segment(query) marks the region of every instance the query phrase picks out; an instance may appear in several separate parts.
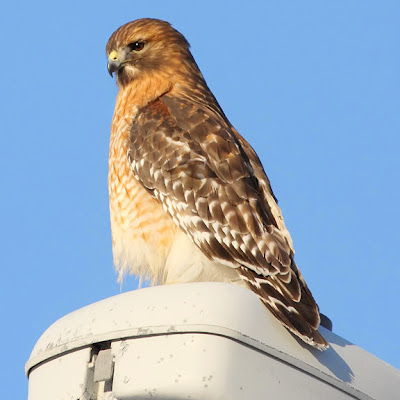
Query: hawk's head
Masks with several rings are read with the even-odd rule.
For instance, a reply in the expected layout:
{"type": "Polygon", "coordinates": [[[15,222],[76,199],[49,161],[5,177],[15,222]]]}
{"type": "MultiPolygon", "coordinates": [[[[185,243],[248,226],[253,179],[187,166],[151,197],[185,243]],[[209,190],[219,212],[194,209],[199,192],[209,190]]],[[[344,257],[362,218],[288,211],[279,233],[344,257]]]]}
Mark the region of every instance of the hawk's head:
{"type": "Polygon", "coordinates": [[[108,60],[108,70],[111,76],[115,71],[119,86],[124,86],[133,80],[155,73],[155,74],[162,73],[164,77],[170,78],[186,65],[193,65],[194,61],[189,49],[189,44],[185,38],[167,22],[160,20],[146,18],[127,23],[115,31],[111,36],[107,44],[106,49],[108,60]]]}

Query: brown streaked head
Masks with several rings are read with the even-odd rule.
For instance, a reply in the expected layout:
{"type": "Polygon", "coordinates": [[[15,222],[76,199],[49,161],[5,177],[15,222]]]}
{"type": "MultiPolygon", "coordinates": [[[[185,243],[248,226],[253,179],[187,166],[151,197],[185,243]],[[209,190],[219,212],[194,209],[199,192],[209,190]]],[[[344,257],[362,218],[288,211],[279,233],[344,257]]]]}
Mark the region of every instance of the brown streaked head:
{"type": "Polygon", "coordinates": [[[146,18],[133,21],[126,24],[117,29],[111,36],[106,46],[106,51],[108,59],[108,70],[110,74],[116,73],[118,86],[123,86],[135,79],[139,78],[145,74],[161,72],[167,76],[172,76],[177,73],[183,64],[192,65],[194,61],[189,49],[189,44],[182,34],[173,28],[168,22],[155,19],[146,18]]]}

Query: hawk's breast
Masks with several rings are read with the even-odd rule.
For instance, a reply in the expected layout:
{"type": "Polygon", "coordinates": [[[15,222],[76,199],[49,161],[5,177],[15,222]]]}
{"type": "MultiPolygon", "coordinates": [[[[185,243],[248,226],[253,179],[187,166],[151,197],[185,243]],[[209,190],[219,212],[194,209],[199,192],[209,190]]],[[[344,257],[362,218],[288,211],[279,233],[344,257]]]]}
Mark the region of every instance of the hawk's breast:
{"type": "Polygon", "coordinates": [[[135,108],[128,109],[123,103],[120,107],[116,107],[113,120],[110,144],[109,163],[109,175],[108,179],[111,227],[114,263],[119,273],[119,280],[127,273],[147,277],[157,281],[162,280],[163,268],[178,228],[173,222],[170,216],[165,213],[160,203],[152,197],[134,177],[127,156],[127,144],[133,119],[137,112],[135,108]]]}

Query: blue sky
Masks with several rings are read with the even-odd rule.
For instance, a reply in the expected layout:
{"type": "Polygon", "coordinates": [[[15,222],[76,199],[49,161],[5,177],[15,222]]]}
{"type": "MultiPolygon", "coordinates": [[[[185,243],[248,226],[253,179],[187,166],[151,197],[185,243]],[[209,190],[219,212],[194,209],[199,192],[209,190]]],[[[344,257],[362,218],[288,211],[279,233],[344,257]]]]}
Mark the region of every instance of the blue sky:
{"type": "Polygon", "coordinates": [[[2,124],[0,165],[2,173],[1,196],[2,229],[0,233],[2,272],[0,308],[3,325],[0,335],[4,348],[2,377],[10,394],[7,398],[26,398],[28,382],[24,375],[24,365],[34,344],[44,330],[58,318],[85,305],[136,287],[136,280],[128,279],[120,289],[112,264],[108,208],[107,171],[109,130],[117,89],[114,81],[108,76],[104,48],[110,34],[123,23],[142,17],[153,17],[168,20],[188,38],[192,51],[207,81],[230,120],[256,149],[270,178],[295,244],[297,262],[321,308],[333,320],[335,332],[400,369],[399,266],[399,214],[400,53],[398,48],[400,3],[396,1],[340,0],[333,2],[310,1],[161,1],[135,2],[122,0],[113,3],[103,1],[69,2],[23,1],[3,4],[0,19],[0,38],[2,47],[0,110],[2,124]]]}

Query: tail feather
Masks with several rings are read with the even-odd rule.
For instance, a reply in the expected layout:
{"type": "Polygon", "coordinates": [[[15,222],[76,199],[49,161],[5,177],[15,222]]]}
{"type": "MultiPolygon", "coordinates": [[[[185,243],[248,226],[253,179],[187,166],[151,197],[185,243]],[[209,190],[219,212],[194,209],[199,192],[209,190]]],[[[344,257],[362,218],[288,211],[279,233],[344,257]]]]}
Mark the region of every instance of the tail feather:
{"type": "Polygon", "coordinates": [[[324,350],[328,348],[329,344],[318,331],[320,320],[319,309],[314,299],[305,282],[293,261],[290,272],[291,278],[288,283],[280,279],[278,274],[265,277],[260,276],[253,271],[245,267],[240,267],[239,274],[242,279],[246,281],[250,289],[258,295],[261,300],[277,319],[291,332],[308,344],[313,346],[320,350],[324,350]]]}

